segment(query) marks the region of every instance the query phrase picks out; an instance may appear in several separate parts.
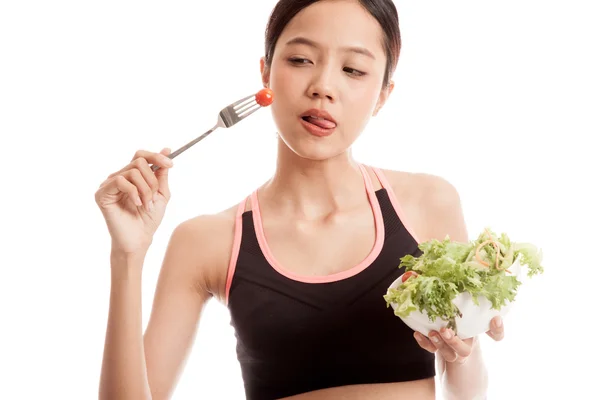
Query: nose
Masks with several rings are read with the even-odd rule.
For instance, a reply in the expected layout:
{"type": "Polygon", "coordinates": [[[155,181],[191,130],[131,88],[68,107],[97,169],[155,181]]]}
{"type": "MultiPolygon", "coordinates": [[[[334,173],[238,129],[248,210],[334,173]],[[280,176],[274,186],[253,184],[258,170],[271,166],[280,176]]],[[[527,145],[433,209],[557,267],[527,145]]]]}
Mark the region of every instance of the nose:
{"type": "Polygon", "coordinates": [[[332,92],[327,86],[323,85],[321,86],[316,86],[313,88],[311,96],[316,99],[321,98],[326,98],[331,101],[335,100],[334,99],[332,92]]]}
{"type": "Polygon", "coordinates": [[[333,88],[334,84],[329,72],[325,69],[316,73],[308,89],[307,94],[310,97],[316,99],[327,99],[330,101],[334,101],[336,97],[333,88]]]}

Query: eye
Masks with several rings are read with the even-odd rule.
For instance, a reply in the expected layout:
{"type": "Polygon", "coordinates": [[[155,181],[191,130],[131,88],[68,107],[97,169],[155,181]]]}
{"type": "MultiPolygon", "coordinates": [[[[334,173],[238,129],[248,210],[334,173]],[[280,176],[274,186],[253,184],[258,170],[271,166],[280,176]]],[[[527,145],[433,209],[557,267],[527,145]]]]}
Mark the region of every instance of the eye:
{"type": "Polygon", "coordinates": [[[293,64],[298,65],[307,64],[311,62],[310,60],[304,58],[298,57],[291,57],[290,59],[289,57],[289,62],[293,64]]]}
{"type": "Polygon", "coordinates": [[[356,77],[360,77],[366,75],[366,73],[349,67],[345,67],[343,70],[347,73],[351,75],[356,77]]]}

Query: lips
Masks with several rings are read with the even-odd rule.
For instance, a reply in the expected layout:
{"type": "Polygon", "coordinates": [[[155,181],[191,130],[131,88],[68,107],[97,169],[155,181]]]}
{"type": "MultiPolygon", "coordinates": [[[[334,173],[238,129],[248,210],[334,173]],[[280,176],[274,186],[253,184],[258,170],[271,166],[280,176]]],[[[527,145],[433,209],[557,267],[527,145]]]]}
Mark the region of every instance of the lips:
{"type": "Polygon", "coordinates": [[[314,109],[310,109],[303,113],[301,116],[302,119],[307,122],[325,130],[333,129],[337,127],[337,123],[333,117],[328,113],[324,110],[314,109]]]}

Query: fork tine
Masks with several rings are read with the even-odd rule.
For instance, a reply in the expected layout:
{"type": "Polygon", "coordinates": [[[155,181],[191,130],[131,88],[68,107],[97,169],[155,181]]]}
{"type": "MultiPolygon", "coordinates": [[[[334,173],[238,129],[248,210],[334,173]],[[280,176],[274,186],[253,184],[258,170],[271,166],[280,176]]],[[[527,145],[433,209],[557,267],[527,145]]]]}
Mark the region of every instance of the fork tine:
{"type": "Polygon", "coordinates": [[[262,108],[260,105],[256,104],[254,106],[248,109],[243,112],[237,112],[238,117],[241,119],[243,119],[255,112],[261,108],[262,108]]]}
{"type": "Polygon", "coordinates": [[[234,108],[242,103],[243,103],[250,99],[255,97],[255,95],[254,94],[246,97],[231,104],[231,105],[229,106],[234,108]]]}
{"type": "Polygon", "coordinates": [[[237,108],[234,108],[236,114],[240,114],[246,111],[251,108],[257,104],[255,101],[251,101],[246,104],[242,105],[237,108]]]}

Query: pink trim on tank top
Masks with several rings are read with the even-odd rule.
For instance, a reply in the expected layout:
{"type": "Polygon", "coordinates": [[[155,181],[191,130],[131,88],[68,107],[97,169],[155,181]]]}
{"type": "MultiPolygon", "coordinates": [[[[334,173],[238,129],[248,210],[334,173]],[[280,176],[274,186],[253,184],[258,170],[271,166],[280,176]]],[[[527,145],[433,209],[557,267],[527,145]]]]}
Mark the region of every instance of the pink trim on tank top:
{"type": "Polygon", "coordinates": [[[225,297],[225,305],[228,305],[229,295],[237,261],[239,254],[242,236],[242,215],[244,212],[247,199],[246,197],[238,206],[235,219],[234,226],[234,237],[228,269],[226,282],[225,297]]]}
{"type": "Polygon", "coordinates": [[[256,234],[261,251],[273,269],[282,275],[290,279],[306,283],[327,283],[346,279],[355,275],[366,269],[376,258],[380,253],[383,246],[384,238],[384,226],[382,213],[372,183],[368,174],[363,165],[359,164],[359,167],[362,174],[371,208],[374,215],[376,234],[375,242],[370,252],[362,262],[355,266],[347,270],[328,275],[312,276],[298,274],[287,270],[276,260],[267,242],[264,232],[258,199],[257,190],[254,191],[251,196],[252,206],[252,211],[256,234]]]}
{"type": "Polygon", "coordinates": [[[391,203],[398,217],[406,229],[411,235],[417,243],[421,243],[408,221],[399,202],[391,185],[385,176],[383,172],[379,168],[371,167],[377,176],[382,185],[386,190],[391,203]]]}

